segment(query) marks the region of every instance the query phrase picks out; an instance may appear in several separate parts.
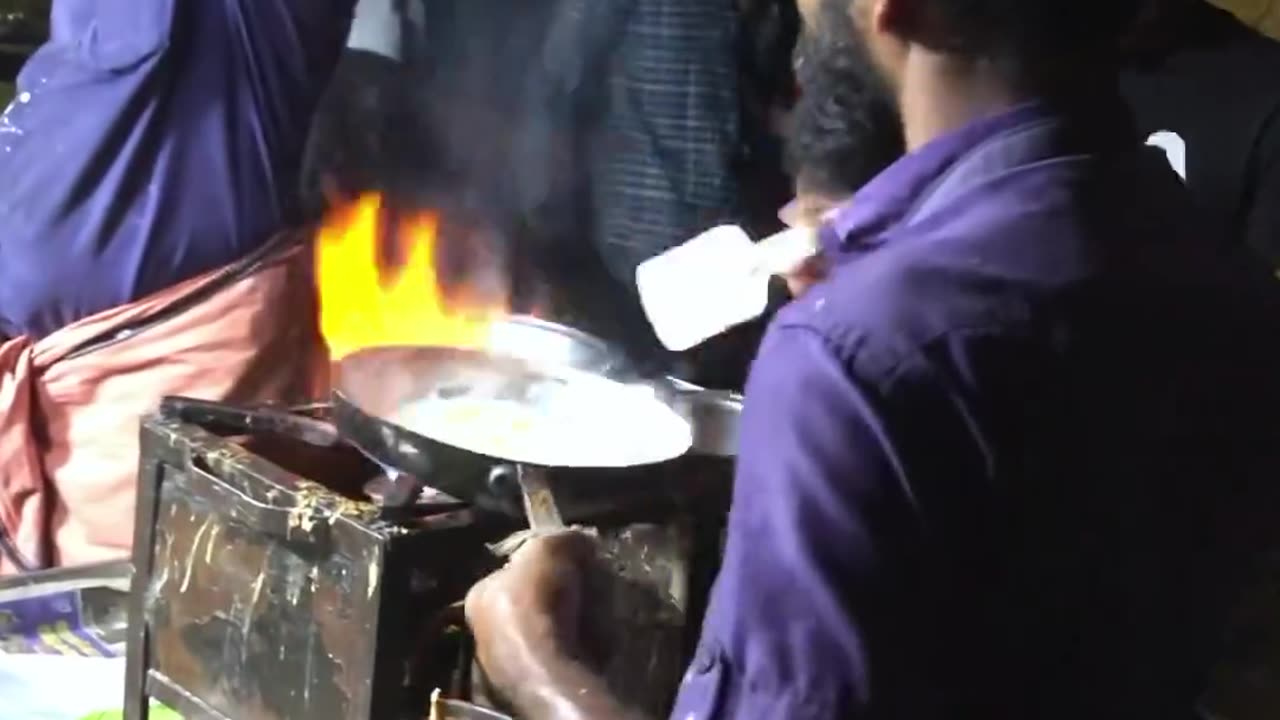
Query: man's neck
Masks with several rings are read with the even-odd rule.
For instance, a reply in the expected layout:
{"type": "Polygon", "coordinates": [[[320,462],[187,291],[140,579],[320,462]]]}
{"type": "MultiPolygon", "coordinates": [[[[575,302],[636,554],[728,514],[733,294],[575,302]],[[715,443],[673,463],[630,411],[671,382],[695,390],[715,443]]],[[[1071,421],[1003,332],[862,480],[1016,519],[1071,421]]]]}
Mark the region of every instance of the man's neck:
{"type": "Polygon", "coordinates": [[[978,120],[998,115],[1033,100],[1046,102],[1073,114],[1093,109],[1105,109],[1107,99],[1114,96],[1115,74],[1107,65],[1084,58],[1042,67],[1035,74],[1012,62],[1004,66],[992,61],[961,59],[913,47],[899,86],[904,131],[908,150],[913,151],[940,137],[978,120]]]}
{"type": "Polygon", "coordinates": [[[907,150],[913,151],[936,139],[976,120],[998,114],[1014,107],[1028,98],[1014,90],[1012,84],[1005,81],[996,66],[988,62],[963,60],[916,47],[910,50],[900,86],[900,100],[907,150]]]}

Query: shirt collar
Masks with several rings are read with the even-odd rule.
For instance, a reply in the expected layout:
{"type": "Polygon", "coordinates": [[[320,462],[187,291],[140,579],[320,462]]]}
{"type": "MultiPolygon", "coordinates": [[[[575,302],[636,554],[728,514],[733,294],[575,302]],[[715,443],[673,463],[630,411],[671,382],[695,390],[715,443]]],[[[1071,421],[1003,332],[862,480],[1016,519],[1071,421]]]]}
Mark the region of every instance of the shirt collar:
{"type": "Polygon", "coordinates": [[[997,134],[1047,117],[1051,113],[1043,103],[1033,102],[1017,106],[1008,111],[971,122],[930,142],[914,151],[905,155],[874,178],[856,193],[856,200],[851,198],[834,210],[819,231],[819,239],[825,252],[834,252],[854,246],[874,245],[884,241],[886,233],[901,221],[921,195],[954,163],[970,150],[997,134]]]}

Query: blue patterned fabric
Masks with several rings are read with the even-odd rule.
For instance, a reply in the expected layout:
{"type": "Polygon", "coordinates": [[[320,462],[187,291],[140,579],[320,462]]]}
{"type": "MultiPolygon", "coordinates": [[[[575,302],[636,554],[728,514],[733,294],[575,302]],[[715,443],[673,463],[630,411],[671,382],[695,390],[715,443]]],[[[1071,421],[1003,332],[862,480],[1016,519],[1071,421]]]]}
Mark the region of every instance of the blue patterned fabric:
{"type": "Polygon", "coordinates": [[[739,139],[737,74],[735,62],[737,21],[734,4],[725,0],[635,0],[610,68],[606,114],[590,159],[597,243],[612,276],[631,287],[635,265],[714,223],[732,218],[737,210],[737,190],[732,166],[739,139]]]}

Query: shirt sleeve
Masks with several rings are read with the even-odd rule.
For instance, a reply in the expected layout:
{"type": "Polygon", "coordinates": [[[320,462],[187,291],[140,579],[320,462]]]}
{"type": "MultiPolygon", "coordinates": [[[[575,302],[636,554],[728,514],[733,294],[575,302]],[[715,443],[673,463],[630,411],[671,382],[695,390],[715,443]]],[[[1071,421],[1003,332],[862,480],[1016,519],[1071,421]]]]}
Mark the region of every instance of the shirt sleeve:
{"type": "Polygon", "coordinates": [[[922,530],[912,493],[900,477],[888,428],[881,418],[875,393],[852,375],[846,363],[822,336],[805,327],[774,328],[769,331],[749,380],[724,563],[712,597],[698,654],[684,681],[673,718],[758,720],[785,718],[933,717],[917,703],[927,702],[927,680],[915,638],[927,629],[913,603],[922,595],[917,582],[922,530]]]}
{"type": "Polygon", "coordinates": [[[294,138],[306,134],[317,102],[327,85],[350,32],[356,4],[356,0],[223,0],[227,3],[228,45],[244,59],[224,70],[237,80],[239,96],[250,98],[256,115],[277,127],[266,127],[268,143],[273,140],[292,146],[300,142],[294,138]]]}
{"type": "Polygon", "coordinates": [[[121,3],[60,1],[52,4],[50,40],[29,59],[19,78],[17,99],[0,117],[0,175],[6,183],[0,208],[0,325],[11,334],[43,335],[91,314],[127,303],[243,257],[284,228],[299,222],[297,179],[304,142],[316,105],[345,42],[355,0],[140,0],[121,3]]]}
{"type": "Polygon", "coordinates": [[[1280,271],[1280,108],[1276,108],[1264,131],[1254,160],[1253,185],[1250,189],[1251,207],[1246,218],[1245,232],[1248,244],[1263,255],[1272,267],[1280,271]]]}

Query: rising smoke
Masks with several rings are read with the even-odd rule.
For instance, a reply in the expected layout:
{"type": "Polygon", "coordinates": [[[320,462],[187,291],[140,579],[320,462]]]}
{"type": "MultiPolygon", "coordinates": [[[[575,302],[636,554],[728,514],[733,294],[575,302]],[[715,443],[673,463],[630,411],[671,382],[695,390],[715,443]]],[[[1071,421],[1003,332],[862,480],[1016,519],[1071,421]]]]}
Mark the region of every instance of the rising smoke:
{"type": "Polygon", "coordinates": [[[349,51],[317,123],[303,189],[313,210],[324,204],[325,183],[350,193],[374,190],[384,193],[393,205],[441,210],[447,235],[477,234],[496,246],[489,256],[500,258],[513,272],[518,304],[543,304],[534,279],[596,271],[599,262],[590,243],[581,239],[588,225],[584,166],[596,118],[604,105],[611,54],[633,0],[453,0],[449,1],[399,0],[406,22],[400,63],[365,52],[349,51]]]}

